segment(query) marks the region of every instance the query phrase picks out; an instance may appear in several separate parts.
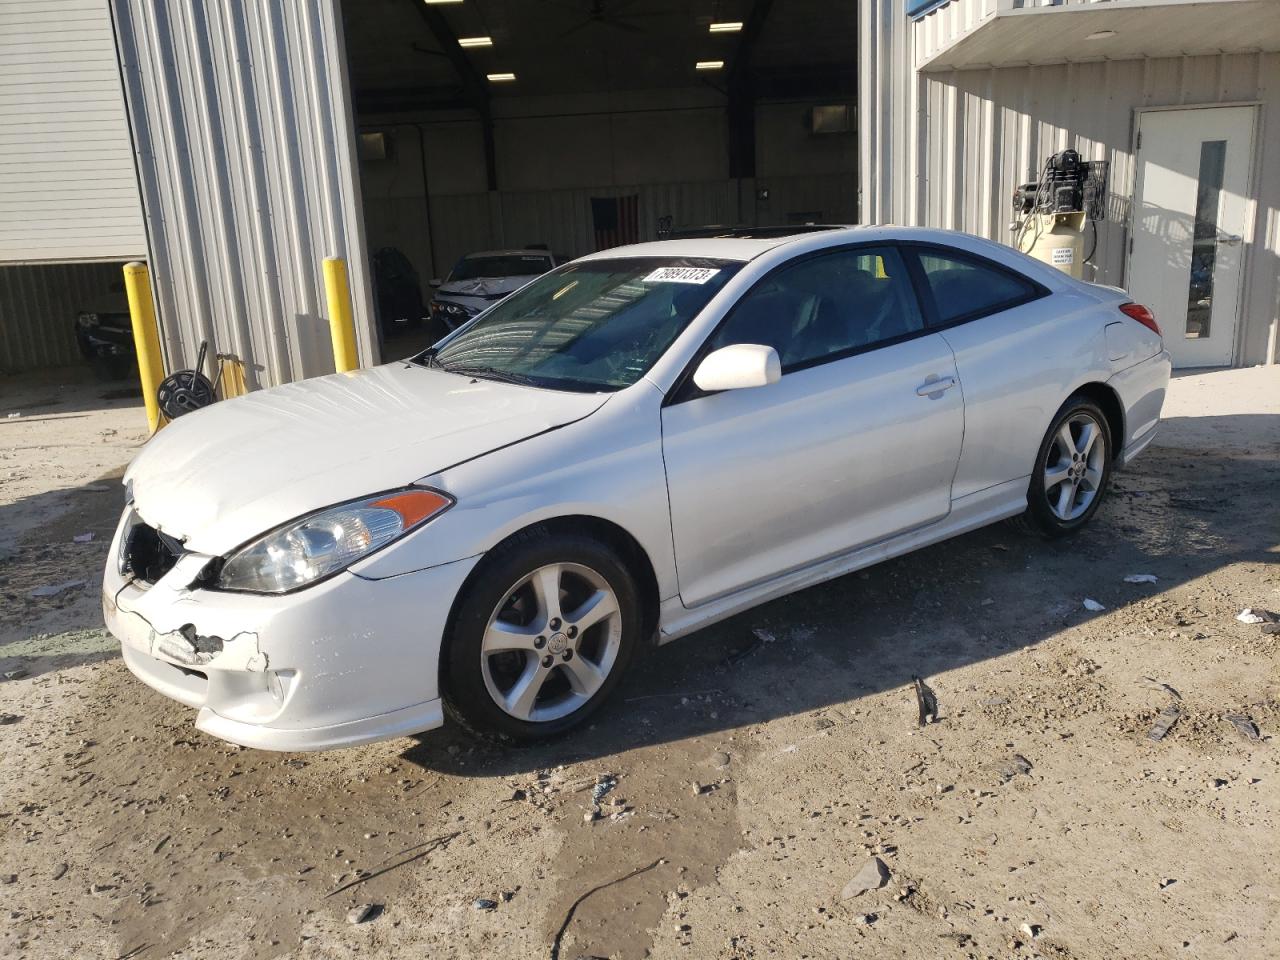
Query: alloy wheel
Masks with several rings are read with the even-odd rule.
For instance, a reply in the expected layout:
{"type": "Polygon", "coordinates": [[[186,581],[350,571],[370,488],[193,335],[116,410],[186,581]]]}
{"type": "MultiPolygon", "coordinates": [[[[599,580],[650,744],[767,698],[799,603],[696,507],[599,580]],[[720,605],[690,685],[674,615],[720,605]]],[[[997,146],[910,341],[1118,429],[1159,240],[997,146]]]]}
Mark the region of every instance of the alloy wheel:
{"type": "Polygon", "coordinates": [[[518,720],[537,723],[562,719],[585,705],[604,684],[617,660],[621,641],[622,619],[617,595],[602,575],[582,564],[558,563],[541,566],[521,579],[507,592],[490,617],[481,644],[481,670],[486,689],[497,707],[518,720]]]}
{"type": "Polygon", "coordinates": [[[1101,490],[1107,453],[1105,437],[1101,426],[1091,414],[1081,411],[1073,414],[1061,423],[1049,448],[1043,468],[1043,489],[1050,510],[1060,521],[1072,521],[1086,513],[1101,490]]]}

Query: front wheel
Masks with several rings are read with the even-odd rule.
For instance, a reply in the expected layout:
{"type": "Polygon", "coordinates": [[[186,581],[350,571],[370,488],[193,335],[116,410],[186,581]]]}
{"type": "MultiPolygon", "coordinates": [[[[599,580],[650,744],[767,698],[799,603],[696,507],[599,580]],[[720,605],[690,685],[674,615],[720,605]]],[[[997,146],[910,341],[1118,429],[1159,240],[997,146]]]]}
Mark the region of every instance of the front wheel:
{"type": "Polygon", "coordinates": [[[1099,508],[1110,477],[1112,440],[1106,416],[1096,403],[1083,395],[1075,395],[1066,402],[1052,423],[1040,447],[1029,486],[1027,511],[1018,519],[1021,526],[1046,537],[1057,538],[1076,532],[1090,520],[1099,508]]]}
{"type": "Polygon", "coordinates": [[[535,528],[494,549],[471,579],[457,611],[442,662],[445,705],[452,717],[477,734],[526,743],[568,732],[596,711],[617,683],[634,653],[641,627],[638,593],[632,576],[612,548],[586,537],[551,533],[535,528]]]}

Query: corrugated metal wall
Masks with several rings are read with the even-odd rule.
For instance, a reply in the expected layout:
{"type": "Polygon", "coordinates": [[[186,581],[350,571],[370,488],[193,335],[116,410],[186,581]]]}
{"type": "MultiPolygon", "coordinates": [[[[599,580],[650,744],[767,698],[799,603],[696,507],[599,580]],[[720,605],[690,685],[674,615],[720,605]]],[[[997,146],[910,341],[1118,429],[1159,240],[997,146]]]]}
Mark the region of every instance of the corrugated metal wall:
{"type": "Polygon", "coordinates": [[[1237,363],[1276,362],[1276,332],[1280,310],[1280,54],[1264,53],[1061,64],[921,74],[914,71],[910,23],[897,3],[879,0],[862,6],[862,220],[869,222],[893,222],[959,229],[1008,243],[1011,195],[1016,185],[1035,178],[1046,155],[1071,146],[1087,158],[1111,161],[1108,219],[1099,225],[1096,273],[1085,278],[1123,286],[1130,206],[1134,185],[1133,138],[1135,111],[1146,107],[1259,101],[1263,113],[1255,179],[1257,206],[1248,251],[1237,363]]]}
{"type": "Polygon", "coordinates": [[[82,363],[74,335],[74,319],[81,310],[96,310],[114,285],[119,288],[122,278],[122,263],[83,263],[75,264],[0,265],[0,373],[13,373],[25,370],[82,363]]]}
{"type": "Polygon", "coordinates": [[[110,15],[104,0],[4,0],[0,5],[0,261],[49,261],[127,259],[145,254],[145,241],[128,129],[125,118],[110,15]]]}
{"type": "Polygon", "coordinates": [[[330,255],[348,258],[361,360],[372,363],[377,351],[363,238],[341,19],[334,0],[187,0],[111,0],[134,140],[164,344],[170,369],[193,363],[201,341],[247,360],[250,385],[267,386],[333,371],[320,261],[330,255]]]}

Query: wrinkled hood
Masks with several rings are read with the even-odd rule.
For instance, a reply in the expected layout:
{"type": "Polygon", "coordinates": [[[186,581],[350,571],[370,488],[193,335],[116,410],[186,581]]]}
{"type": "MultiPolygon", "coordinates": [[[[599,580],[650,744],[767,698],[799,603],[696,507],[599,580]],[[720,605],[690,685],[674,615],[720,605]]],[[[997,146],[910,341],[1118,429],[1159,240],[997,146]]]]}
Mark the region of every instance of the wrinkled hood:
{"type": "Polygon", "coordinates": [[[311,379],[225,401],[180,418],[150,439],[126,471],[138,512],[147,522],[184,541],[190,550],[219,556],[284,522],[326,506],[406,485],[460,462],[588,416],[606,402],[604,395],[562,392],[468,378],[420,366],[397,363],[371,369],[311,379]]]}
{"type": "Polygon", "coordinates": [[[493,278],[480,278],[446,283],[438,288],[440,293],[448,295],[476,297],[491,299],[507,295],[536,278],[539,274],[524,275],[493,278]]]}

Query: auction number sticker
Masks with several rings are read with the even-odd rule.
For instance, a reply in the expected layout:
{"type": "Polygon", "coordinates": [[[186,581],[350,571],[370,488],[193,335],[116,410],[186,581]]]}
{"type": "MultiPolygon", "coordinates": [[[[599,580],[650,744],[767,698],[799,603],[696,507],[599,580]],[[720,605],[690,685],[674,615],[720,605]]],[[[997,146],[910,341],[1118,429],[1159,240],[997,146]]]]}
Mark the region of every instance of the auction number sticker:
{"type": "Polygon", "coordinates": [[[714,277],[721,271],[717,268],[675,267],[660,267],[642,279],[645,283],[669,282],[697,284],[704,284],[714,277]]]}

